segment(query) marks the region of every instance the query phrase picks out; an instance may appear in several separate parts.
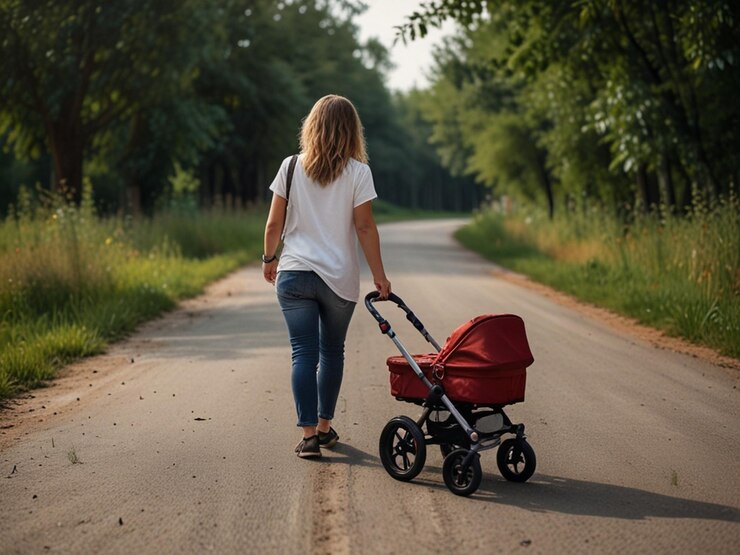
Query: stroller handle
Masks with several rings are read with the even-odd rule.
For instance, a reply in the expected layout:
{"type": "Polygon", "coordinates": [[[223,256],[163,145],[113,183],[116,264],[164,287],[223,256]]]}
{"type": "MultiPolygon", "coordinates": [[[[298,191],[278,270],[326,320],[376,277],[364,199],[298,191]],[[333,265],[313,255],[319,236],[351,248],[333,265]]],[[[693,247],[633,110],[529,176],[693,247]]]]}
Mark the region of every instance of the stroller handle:
{"type": "Polygon", "coordinates": [[[408,314],[409,310],[402,299],[393,293],[390,293],[387,299],[380,299],[380,293],[377,291],[372,291],[365,296],[365,306],[374,318],[380,323],[384,320],[378,311],[373,305],[372,303],[378,302],[386,300],[396,303],[398,307],[404,309],[408,314]]]}
{"type": "MultiPolygon", "coordinates": [[[[400,297],[390,292],[387,300],[393,302],[402,310],[406,313],[406,318],[421,334],[427,341],[433,345],[439,353],[441,347],[428,332],[423,324],[416,316],[400,297]]],[[[394,338],[395,334],[392,329],[389,323],[379,312],[373,304],[382,300],[378,291],[372,291],[365,296],[365,306],[378,323],[382,333],[394,338]]]]}

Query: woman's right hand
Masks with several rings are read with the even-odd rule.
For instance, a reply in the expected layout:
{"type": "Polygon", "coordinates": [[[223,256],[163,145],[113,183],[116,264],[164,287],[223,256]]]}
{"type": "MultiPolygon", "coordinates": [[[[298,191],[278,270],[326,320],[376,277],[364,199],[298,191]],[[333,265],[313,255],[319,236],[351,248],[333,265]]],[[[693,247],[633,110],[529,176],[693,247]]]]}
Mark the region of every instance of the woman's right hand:
{"type": "Polygon", "coordinates": [[[277,274],[278,260],[276,259],[271,262],[267,263],[262,262],[262,268],[264,279],[269,283],[275,285],[277,274]]]}
{"type": "Polygon", "coordinates": [[[391,283],[386,276],[382,276],[382,278],[378,279],[374,279],[374,282],[376,289],[380,294],[379,298],[382,300],[387,300],[391,292],[391,283]]]}

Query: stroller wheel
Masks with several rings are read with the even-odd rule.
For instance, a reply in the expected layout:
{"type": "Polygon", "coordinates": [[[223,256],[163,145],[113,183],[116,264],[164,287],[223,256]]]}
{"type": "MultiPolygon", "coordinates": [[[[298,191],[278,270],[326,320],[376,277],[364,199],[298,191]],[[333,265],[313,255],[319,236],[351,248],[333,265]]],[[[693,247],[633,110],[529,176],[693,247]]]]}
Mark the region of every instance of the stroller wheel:
{"type": "Polygon", "coordinates": [[[467,496],[475,492],[479,487],[482,477],[482,471],[478,453],[474,455],[466,469],[463,469],[463,462],[469,453],[468,449],[460,448],[452,451],[445,459],[443,465],[443,476],[445,483],[450,491],[456,495],[467,496]]]}
{"type": "Polygon", "coordinates": [[[382,464],[390,476],[401,481],[409,481],[416,477],[424,467],[426,456],[426,446],[423,433],[417,425],[411,418],[404,416],[397,416],[389,421],[382,431],[379,442],[379,451],[382,464]]]}
{"type": "Polygon", "coordinates": [[[536,467],[536,457],[533,448],[523,439],[509,438],[501,443],[497,452],[497,465],[503,477],[507,480],[517,482],[526,482],[533,474],[536,467]]]}

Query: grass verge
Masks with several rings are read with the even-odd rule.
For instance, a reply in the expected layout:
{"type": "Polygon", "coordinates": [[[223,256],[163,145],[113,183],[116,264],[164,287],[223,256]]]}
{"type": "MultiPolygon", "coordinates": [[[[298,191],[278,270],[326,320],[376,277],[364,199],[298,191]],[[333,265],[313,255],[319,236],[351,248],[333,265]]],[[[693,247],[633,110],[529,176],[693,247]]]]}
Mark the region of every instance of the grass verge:
{"type": "Polygon", "coordinates": [[[595,209],[550,220],[536,212],[516,217],[505,217],[492,211],[479,214],[472,223],[457,232],[457,238],[463,244],[497,263],[578,298],[613,310],[673,335],[714,348],[724,355],[740,358],[740,212],[737,200],[733,198],[712,209],[697,207],[690,216],[681,218],[664,214],[651,216],[636,215],[629,226],[595,209]]]}
{"type": "Polygon", "coordinates": [[[0,401],[52,378],[59,368],[78,358],[101,352],[109,342],[123,337],[141,323],[175,306],[179,300],[199,294],[208,283],[257,258],[262,249],[262,234],[265,216],[264,209],[243,210],[167,211],[149,219],[100,218],[95,215],[89,191],[80,207],[71,207],[59,199],[53,199],[41,206],[33,206],[28,198],[22,196],[13,215],[0,224],[0,401]]]}

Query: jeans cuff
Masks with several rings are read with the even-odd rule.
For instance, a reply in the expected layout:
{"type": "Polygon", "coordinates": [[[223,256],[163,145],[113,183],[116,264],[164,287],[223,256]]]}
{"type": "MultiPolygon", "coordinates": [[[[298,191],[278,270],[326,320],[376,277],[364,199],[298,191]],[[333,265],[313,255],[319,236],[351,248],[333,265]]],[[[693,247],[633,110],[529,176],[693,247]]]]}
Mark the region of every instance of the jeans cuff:
{"type": "Polygon", "coordinates": [[[319,418],[327,420],[333,420],[333,415],[327,415],[325,412],[324,414],[320,413],[319,414],[319,418]]]}
{"type": "Polygon", "coordinates": [[[318,425],[318,421],[311,423],[305,423],[299,422],[295,425],[298,427],[301,427],[314,426],[314,427],[318,425]]]}

